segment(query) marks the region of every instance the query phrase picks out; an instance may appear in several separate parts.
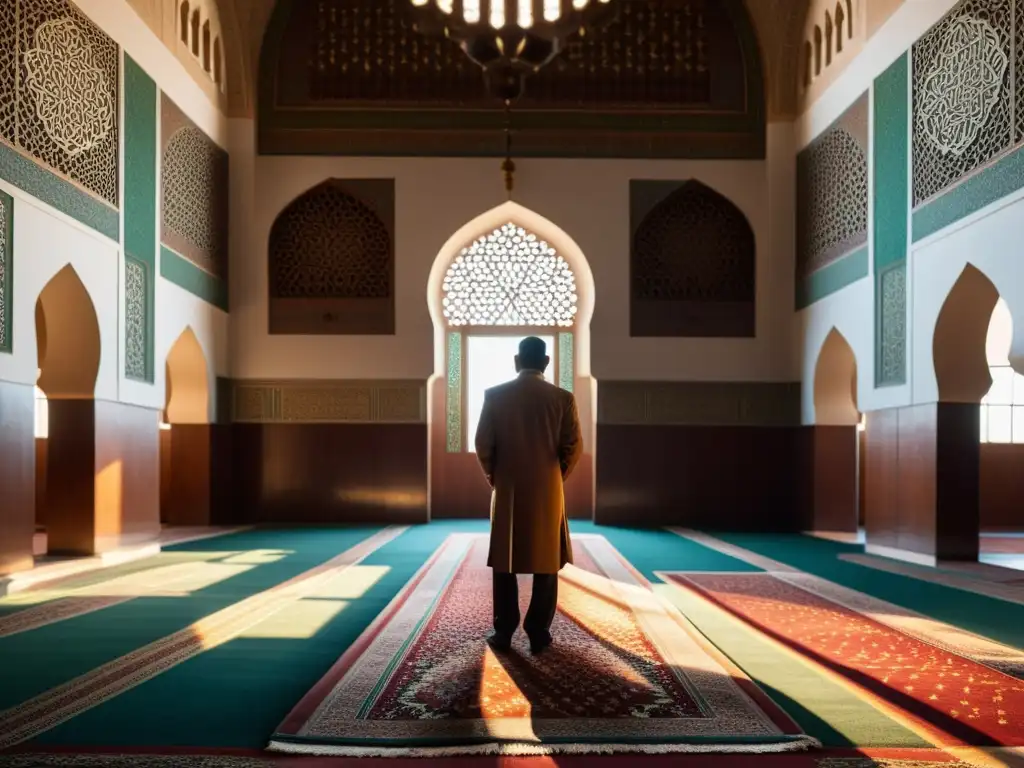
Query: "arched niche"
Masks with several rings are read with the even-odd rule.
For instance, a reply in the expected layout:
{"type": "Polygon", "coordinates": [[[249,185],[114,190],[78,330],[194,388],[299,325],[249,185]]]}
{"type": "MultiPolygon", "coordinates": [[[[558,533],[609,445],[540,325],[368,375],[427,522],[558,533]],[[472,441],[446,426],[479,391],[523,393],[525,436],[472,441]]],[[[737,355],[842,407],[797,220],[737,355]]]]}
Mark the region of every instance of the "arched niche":
{"type": "Polygon", "coordinates": [[[989,278],[972,264],[967,264],[947,296],[940,311],[934,332],[932,348],[939,402],[978,403],[985,396],[992,384],[986,352],[986,342],[993,311],[999,298],[999,292],[989,278]]]}
{"type": "Polygon", "coordinates": [[[38,367],[40,371],[38,386],[49,399],[87,399],[93,397],[100,365],[101,349],[101,335],[96,311],[88,292],[74,268],[69,264],[56,273],[44,287],[37,300],[36,310],[38,367]]]}
{"type": "Polygon", "coordinates": [[[210,421],[210,399],[209,371],[205,354],[199,341],[191,327],[187,327],[173,344],[166,358],[166,398],[165,421],[170,424],[204,424],[210,421]]]}
{"type": "Polygon", "coordinates": [[[656,202],[642,215],[632,234],[630,262],[630,333],[637,337],[754,337],[756,328],[756,236],[744,213],[726,197],[698,181],[690,180],[656,202]]]}
{"type": "Polygon", "coordinates": [[[849,426],[857,425],[861,419],[857,403],[857,367],[856,358],[852,348],[846,339],[837,329],[833,328],[827,336],[820,350],[815,368],[814,391],[815,425],[849,426]]]}
{"type": "MultiPolygon", "coordinates": [[[[489,492],[471,449],[466,408],[466,351],[469,338],[478,335],[550,335],[557,348],[548,350],[554,367],[552,380],[575,393],[583,432],[585,456],[566,488],[566,503],[571,515],[590,518],[593,512],[593,462],[596,383],[590,374],[590,324],[594,307],[594,280],[586,257],[570,235],[546,218],[514,202],[507,202],[478,216],[459,229],[437,253],[428,281],[426,298],[434,330],[435,371],[428,383],[428,420],[432,515],[486,516],[489,492]],[[570,325],[535,326],[519,324],[508,318],[496,324],[474,325],[472,315],[445,313],[446,278],[451,285],[456,261],[472,254],[474,244],[509,226],[547,245],[553,265],[558,258],[571,273],[575,285],[576,309],[570,325]]],[[[515,376],[509,359],[509,378],[515,376]]]]}
{"type": "MultiPolygon", "coordinates": [[[[765,88],[760,47],[744,0],[632,0],[622,5],[616,22],[573,41],[554,62],[529,79],[525,94],[512,115],[517,156],[760,158],[765,156],[765,88]],[[521,124],[517,109],[530,114],[521,124]]],[[[265,31],[260,52],[258,115],[258,151],[271,154],[466,156],[503,156],[505,117],[500,103],[488,94],[480,71],[452,41],[416,35],[409,2],[380,3],[375,0],[278,0],[265,31]],[[475,113],[471,125],[464,120],[467,108],[475,113]]]]}
{"type": "Polygon", "coordinates": [[[387,179],[342,180],[329,179],[302,193],[282,210],[271,227],[268,246],[269,329],[271,334],[391,335],[395,329],[394,284],[394,182],[387,179]]]}

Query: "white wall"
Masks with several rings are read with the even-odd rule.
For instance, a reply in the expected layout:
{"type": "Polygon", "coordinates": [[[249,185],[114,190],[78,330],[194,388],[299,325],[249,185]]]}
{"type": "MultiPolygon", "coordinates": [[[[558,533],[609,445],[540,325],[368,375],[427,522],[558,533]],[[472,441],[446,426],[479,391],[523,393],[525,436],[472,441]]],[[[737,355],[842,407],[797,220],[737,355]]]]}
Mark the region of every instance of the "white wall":
{"type": "MultiPolygon", "coordinates": [[[[1022,222],[1024,218],[1024,191],[1004,199],[910,247],[907,266],[907,385],[875,389],[875,327],[873,245],[869,236],[869,276],[799,312],[799,356],[803,382],[812,383],[818,355],[829,331],[835,326],[846,338],[856,355],[858,367],[858,407],[863,411],[933,402],[938,398],[932,350],[935,327],[943,302],[968,261],[991,279],[1013,312],[1015,327],[1013,356],[1017,358],[1019,371],[1024,369],[1024,244],[1022,222]]],[[[829,91],[796,122],[797,146],[804,147],[830,126],[858,97],[871,87],[874,80],[956,4],[957,0],[911,0],[869,41],[863,53],[846,69],[829,91]]],[[[814,423],[813,386],[805,386],[803,396],[802,412],[804,423],[814,423]]],[[[869,207],[869,231],[873,231],[873,212],[869,207]]]]}
{"type": "MultiPolygon", "coordinates": [[[[786,381],[794,378],[791,339],[792,307],[792,127],[773,125],[768,134],[774,161],[517,160],[515,201],[554,223],[581,247],[593,273],[597,293],[592,324],[591,370],[598,379],[786,381]],[[758,248],[757,339],[642,339],[629,337],[629,182],[633,179],[685,180],[695,178],[726,196],[745,213],[755,231],[758,248]]],[[[242,151],[232,157],[233,182],[253,184],[254,199],[233,196],[233,222],[248,229],[252,240],[237,241],[232,264],[232,376],[239,378],[426,378],[433,373],[433,328],[427,306],[427,280],[436,255],[454,231],[505,200],[499,159],[417,159],[257,156],[253,169],[245,170],[242,151]],[[396,335],[388,337],[271,336],[267,332],[267,241],[275,217],[299,194],[330,177],[396,179],[396,335]]],[[[232,120],[232,148],[252,141],[251,123],[232,120]]]]}
{"type": "MultiPolygon", "coordinates": [[[[162,279],[156,279],[155,383],[151,385],[124,379],[124,286],[122,253],[119,245],[2,180],[0,187],[15,198],[14,279],[14,355],[0,354],[0,379],[35,384],[37,370],[34,311],[36,300],[50,278],[69,262],[79,275],[96,309],[101,335],[101,361],[95,397],[162,409],[165,404],[165,360],[168,350],[186,326],[191,326],[206,354],[211,382],[219,375],[228,375],[228,315],[162,279]]],[[[227,121],[172,54],[124,0],[74,0],[80,9],[111,36],[214,141],[227,147],[227,121]]]]}
{"type": "Polygon", "coordinates": [[[119,327],[120,318],[118,294],[120,267],[119,249],[115,243],[42,204],[4,181],[0,181],[0,188],[15,198],[14,256],[13,261],[14,289],[12,332],[13,336],[13,354],[0,354],[0,380],[35,385],[38,368],[35,323],[35,302],[50,279],[68,264],[73,267],[92,300],[100,329],[101,357],[95,392],[97,398],[115,400],[118,396],[121,346],[119,327]]]}

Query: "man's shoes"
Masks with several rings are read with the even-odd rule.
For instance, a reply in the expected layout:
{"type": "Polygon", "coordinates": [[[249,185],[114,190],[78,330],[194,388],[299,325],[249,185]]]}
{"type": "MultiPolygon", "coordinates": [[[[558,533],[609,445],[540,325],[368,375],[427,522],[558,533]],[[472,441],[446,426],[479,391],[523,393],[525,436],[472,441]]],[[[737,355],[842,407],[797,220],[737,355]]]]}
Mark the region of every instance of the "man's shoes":
{"type": "Polygon", "coordinates": [[[532,655],[539,655],[548,649],[552,645],[553,639],[549,632],[543,635],[530,637],[530,647],[532,655]]]}
{"type": "Polygon", "coordinates": [[[503,652],[510,652],[512,645],[512,640],[511,636],[507,636],[496,632],[493,632],[487,636],[486,641],[490,647],[496,651],[503,652]]]}

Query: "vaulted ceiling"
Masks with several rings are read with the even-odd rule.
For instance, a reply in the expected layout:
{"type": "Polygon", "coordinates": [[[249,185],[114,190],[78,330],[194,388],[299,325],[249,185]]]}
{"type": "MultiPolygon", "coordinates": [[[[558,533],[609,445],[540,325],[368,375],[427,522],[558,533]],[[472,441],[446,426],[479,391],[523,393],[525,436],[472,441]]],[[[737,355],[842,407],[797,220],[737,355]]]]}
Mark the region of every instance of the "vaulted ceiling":
{"type": "MultiPolygon", "coordinates": [[[[801,75],[802,47],[806,37],[806,28],[814,5],[820,4],[819,0],[744,0],[759,39],[763,59],[769,120],[792,118],[804,108],[808,94],[804,92],[801,75]]],[[[222,25],[224,29],[227,62],[229,66],[226,108],[231,116],[251,116],[254,111],[260,48],[277,0],[219,0],[222,25]]],[[[867,5],[867,19],[876,14],[873,6],[887,6],[886,16],[905,0],[859,0],[867,5]]],[[[155,7],[175,4],[175,0],[129,0],[142,16],[144,7],[155,7]]]]}

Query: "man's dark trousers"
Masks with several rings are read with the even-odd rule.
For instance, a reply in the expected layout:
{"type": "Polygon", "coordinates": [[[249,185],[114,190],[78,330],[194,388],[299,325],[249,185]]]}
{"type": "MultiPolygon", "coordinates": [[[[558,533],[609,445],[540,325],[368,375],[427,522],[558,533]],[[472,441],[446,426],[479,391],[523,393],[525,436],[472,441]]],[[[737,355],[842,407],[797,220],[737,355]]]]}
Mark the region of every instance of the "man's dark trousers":
{"type": "MultiPolygon", "coordinates": [[[[551,641],[550,629],[556,612],[558,584],[558,574],[534,574],[531,600],[527,614],[523,624],[523,628],[533,644],[545,645],[551,641]]],[[[495,572],[493,574],[493,601],[495,633],[501,638],[510,640],[518,627],[520,616],[518,583],[516,574],[495,572]]]]}

